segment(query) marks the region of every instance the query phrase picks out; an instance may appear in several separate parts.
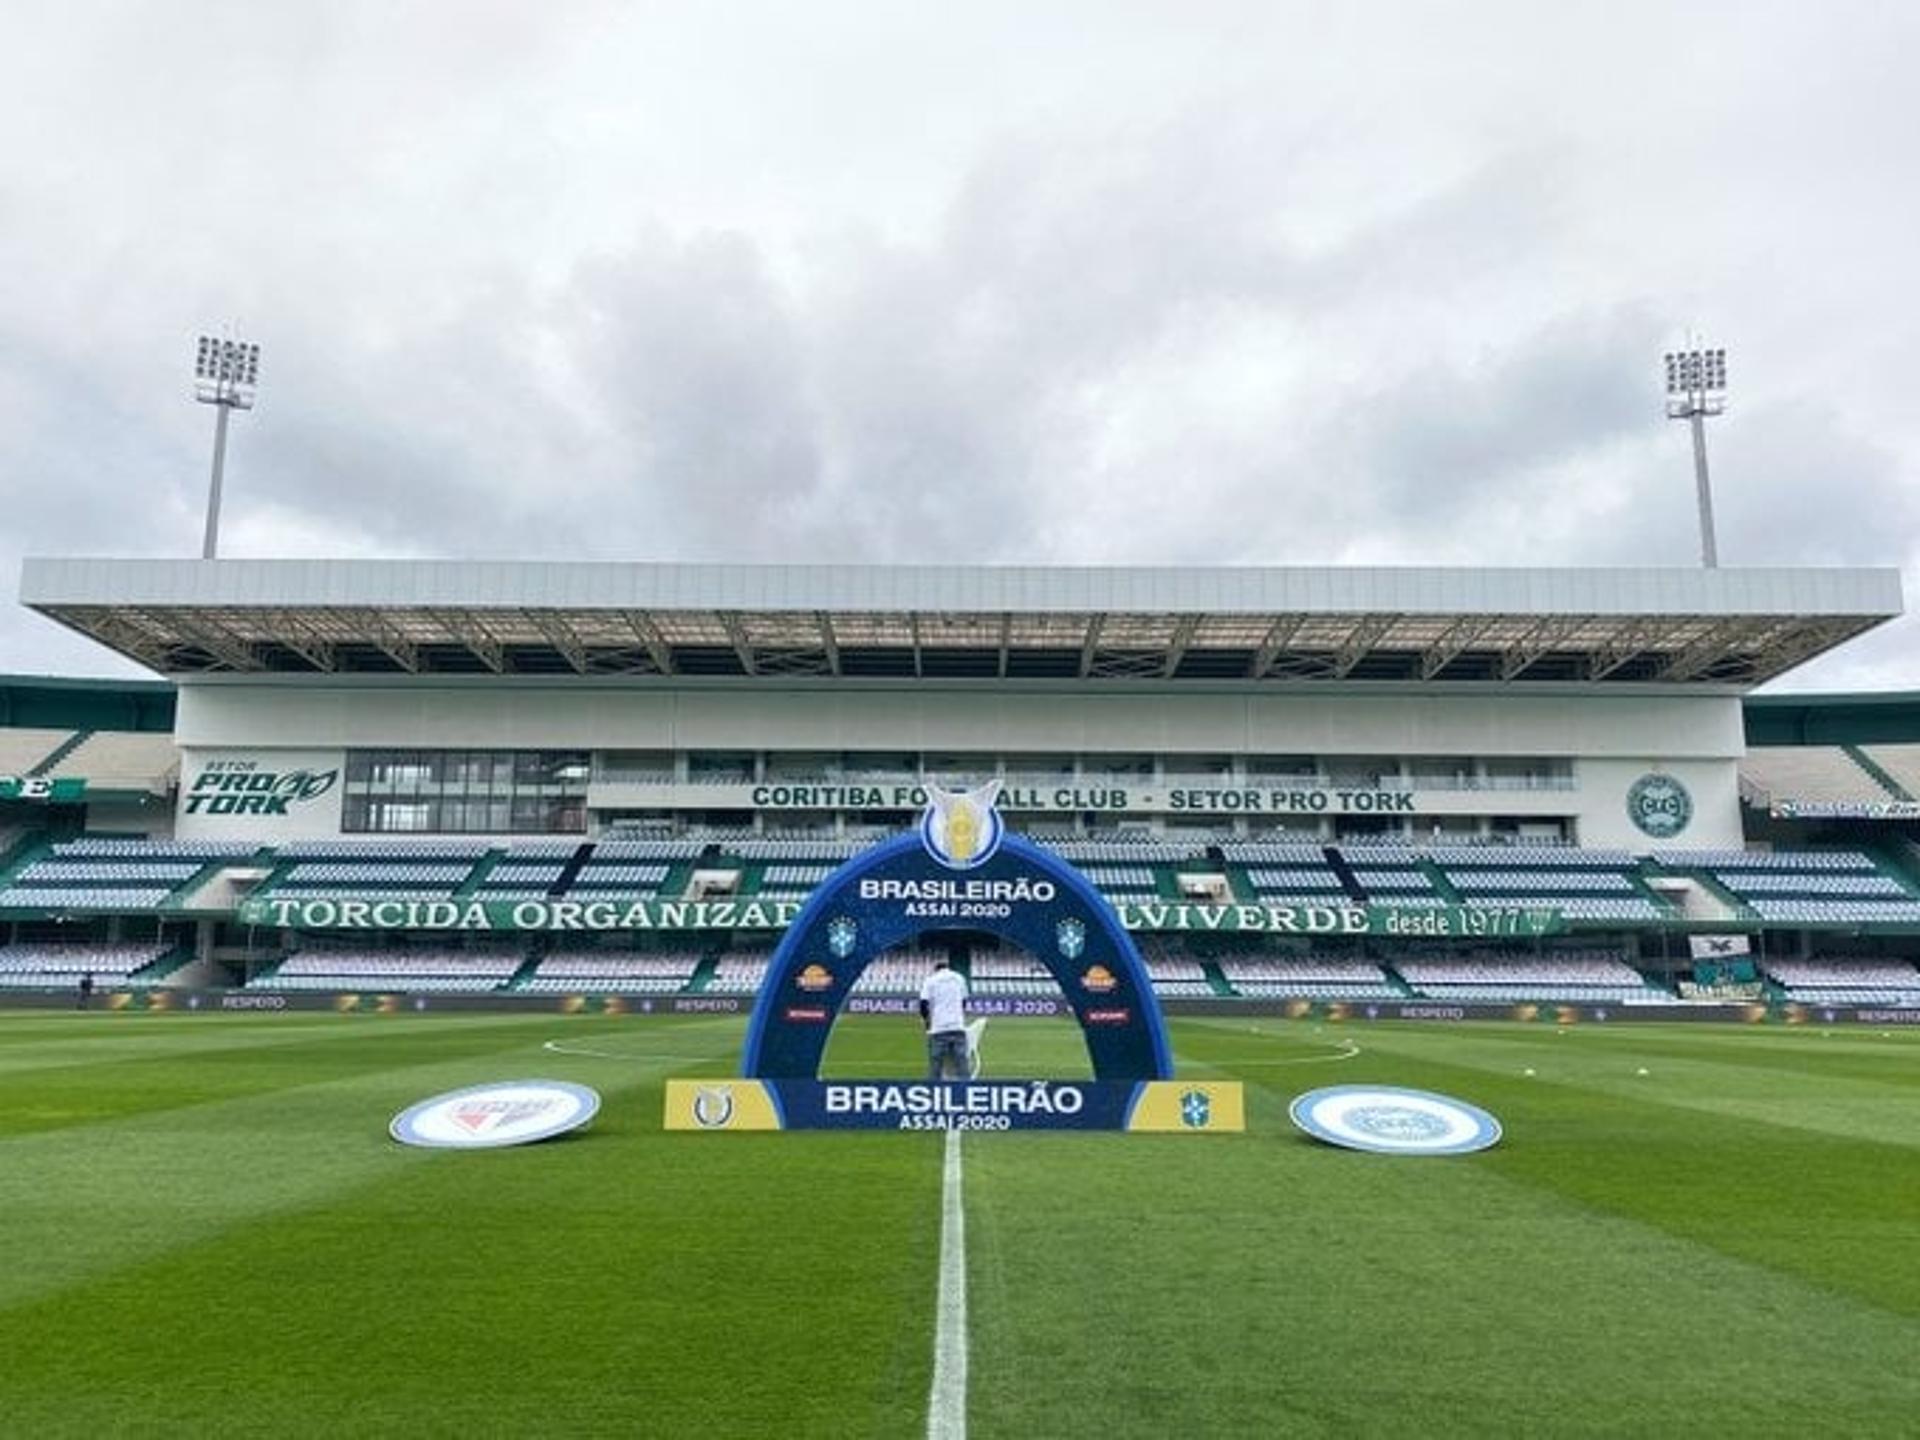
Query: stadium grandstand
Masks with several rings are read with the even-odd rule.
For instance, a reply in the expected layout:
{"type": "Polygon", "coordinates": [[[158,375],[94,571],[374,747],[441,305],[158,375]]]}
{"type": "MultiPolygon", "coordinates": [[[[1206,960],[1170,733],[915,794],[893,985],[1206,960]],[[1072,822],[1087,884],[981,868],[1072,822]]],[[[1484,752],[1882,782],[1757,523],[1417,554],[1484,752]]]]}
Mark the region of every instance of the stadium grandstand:
{"type": "MultiPolygon", "coordinates": [[[[1139,938],[1155,986],[1171,1004],[1553,1001],[1642,1006],[1750,994],[1789,1004],[1920,1005],[1920,697],[1751,695],[1750,691],[1901,612],[1898,575],[1888,571],[1134,569],[44,560],[26,564],[23,603],[157,673],[153,681],[0,680],[0,986],[58,991],[88,973],[101,985],[294,994],[362,991],[538,1004],[586,995],[719,1003],[754,995],[780,932],[834,867],[914,823],[929,784],[999,783],[1003,816],[1080,868],[1139,938]]],[[[976,996],[1043,1001],[1058,989],[1034,959],[958,931],[933,931],[870,966],[855,993],[872,1001],[909,997],[940,956],[969,973],[976,996]]]]}

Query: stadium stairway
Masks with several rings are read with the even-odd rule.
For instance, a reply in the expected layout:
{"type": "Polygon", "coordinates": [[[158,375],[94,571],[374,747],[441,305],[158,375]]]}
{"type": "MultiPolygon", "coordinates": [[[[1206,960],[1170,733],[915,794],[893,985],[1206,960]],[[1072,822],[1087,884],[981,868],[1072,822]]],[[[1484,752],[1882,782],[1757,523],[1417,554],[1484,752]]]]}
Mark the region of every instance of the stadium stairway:
{"type": "Polygon", "coordinates": [[[1358,903],[1368,903],[1369,896],[1356,873],[1336,847],[1330,846],[1324,848],[1323,853],[1328,866],[1340,881],[1349,898],[1358,903]]]}
{"type": "Polygon", "coordinates": [[[719,961],[719,952],[711,951],[702,956],[680,994],[697,994],[706,990],[716,971],[719,961]]]}
{"type": "Polygon", "coordinates": [[[1898,884],[1913,898],[1920,899],[1920,846],[1911,841],[1897,839],[1884,845],[1867,845],[1861,847],[1878,865],[1881,870],[1898,884]]]}
{"type": "Polygon", "coordinates": [[[1727,919],[1742,922],[1756,921],[1759,917],[1746,903],[1723,885],[1712,871],[1704,866],[1689,866],[1646,859],[1634,870],[1634,880],[1644,887],[1646,873],[1649,869],[1656,874],[1670,874],[1694,882],[1708,896],[1723,908],[1727,919]]]}
{"type": "Polygon", "coordinates": [[[548,941],[546,935],[534,934],[522,962],[518,968],[496,988],[505,991],[516,991],[525,988],[548,953],[548,941]]]}
{"type": "Polygon", "coordinates": [[[270,868],[268,872],[254,888],[251,894],[253,898],[263,898],[271,894],[275,889],[293,870],[299,862],[294,859],[285,858],[269,851],[270,868]]]}
{"type": "Polygon", "coordinates": [[[505,849],[493,849],[481,856],[465,880],[451,892],[451,899],[466,900],[475,897],[480,887],[495,868],[507,858],[505,849]]]}
{"type": "Polygon", "coordinates": [[[0,890],[12,885],[15,874],[51,852],[52,839],[45,831],[29,830],[15,839],[0,857],[0,890]]]}
{"type": "Polygon", "coordinates": [[[1897,799],[1910,802],[1918,798],[1908,791],[1897,779],[1866,752],[1861,746],[1853,744],[1843,744],[1840,748],[1862,769],[1868,773],[1875,781],[1897,799]]]}
{"type": "Polygon", "coordinates": [[[1430,859],[1423,856],[1416,863],[1415,868],[1426,877],[1435,892],[1445,898],[1449,904],[1460,905],[1465,903],[1464,898],[1453,884],[1445,870],[1430,859]]]}
{"type": "Polygon", "coordinates": [[[595,851],[594,842],[583,842],[571,855],[547,893],[551,896],[564,895],[570,890],[584,867],[595,851]]]}
{"type": "Polygon", "coordinates": [[[1237,994],[1214,960],[1201,961],[1204,977],[1215,995],[1228,998],[1235,998],[1237,994]]]}
{"type": "Polygon", "coordinates": [[[194,958],[192,947],[185,945],[176,945],[173,949],[128,977],[128,983],[144,987],[163,986],[169,978],[191,964],[194,958]]]}
{"type": "Polygon", "coordinates": [[[95,730],[87,729],[75,732],[32,766],[28,774],[35,777],[45,775],[95,734],[95,730]]]}
{"type": "Polygon", "coordinates": [[[1629,883],[1635,893],[1652,905],[1663,917],[1678,918],[1678,913],[1676,907],[1648,884],[1642,867],[1636,864],[1626,872],[1629,883]]]}
{"type": "MultiPolygon", "coordinates": [[[[188,902],[221,873],[239,863],[236,856],[211,858],[167,895],[159,909],[190,909],[188,902]]],[[[224,910],[224,904],[205,908],[224,910]]]]}

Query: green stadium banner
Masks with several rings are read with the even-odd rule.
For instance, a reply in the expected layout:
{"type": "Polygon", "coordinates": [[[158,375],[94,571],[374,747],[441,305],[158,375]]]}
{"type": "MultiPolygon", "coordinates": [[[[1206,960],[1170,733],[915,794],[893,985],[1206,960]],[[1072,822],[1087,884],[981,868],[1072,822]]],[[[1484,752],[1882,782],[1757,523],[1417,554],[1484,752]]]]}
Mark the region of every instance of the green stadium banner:
{"type": "Polygon", "coordinates": [[[45,803],[73,803],[84,799],[87,782],[83,777],[50,778],[39,776],[0,775],[0,800],[21,800],[45,803]]]}
{"type": "MultiPolygon", "coordinates": [[[[247,900],[239,907],[238,920],[247,926],[324,930],[409,930],[539,932],[591,931],[778,930],[787,928],[802,909],[801,900],[587,900],[547,899],[510,902],[475,900],[309,899],[287,896],[247,900]]],[[[1203,904],[1184,902],[1116,902],[1120,923],[1130,930],[1284,934],[1318,936],[1361,935],[1424,938],[1524,938],[1562,933],[1568,928],[1560,910],[1550,907],[1404,907],[1350,904],[1203,904]]]]}

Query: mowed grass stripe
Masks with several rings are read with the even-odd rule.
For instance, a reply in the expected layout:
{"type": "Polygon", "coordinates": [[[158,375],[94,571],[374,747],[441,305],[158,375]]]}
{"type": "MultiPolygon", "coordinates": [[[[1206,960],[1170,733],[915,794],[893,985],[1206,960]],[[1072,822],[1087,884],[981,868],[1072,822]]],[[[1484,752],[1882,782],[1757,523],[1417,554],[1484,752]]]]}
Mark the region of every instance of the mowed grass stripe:
{"type": "Polygon", "coordinates": [[[399,1069],[493,1055],[503,1047],[524,1048],[529,1018],[490,1018],[452,1027],[433,1019],[404,1020],[367,1016],[336,1018],[331,1025],[281,1031],[276,1019],[233,1022],[222,1016],[187,1022],[186,1028],[161,1028],[144,1038],[142,1053],[88,1058],[84,1043],[64,1049],[59,1063],[45,1063],[8,1077],[8,1093],[16,1098],[0,1110],[0,1137],[106,1122],[163,1109],[180,1109],[361,1074],[373,1068],[399,1069]],[[207,1036],[193,1034],[192,1026],[207,1026],[207,1036]]]}
{"type": "Polygon", "coordinates": [[[1920,1339],[1913,1323],[1618,1217],[1598,1215],[1551,1192],[1512,1184],[1474,1159],[1425,1162],[1363,1156],[1271,1134],[1221,1142],[1200,1161],[1176,1139],[1083,1136],[1045,1153],[1016,1150],[1032,1137],[989,1137],[969,1145],[970,1238],[974,1257],[974,1430],[975,1436],[1136,1434],[1802,1434],[1819,1425],[1858,1435],[1903,1435],[1920,1383],[1903,1359],[1920,1339]],[[1791,1356],[1792,1384],[1780,1386],[1782,1356],[1791,1356]]]}
{"type": "MultiPolygon", "coordinates": [[[[116,1119],[0,1139],[0,1207],[7,1264],[0,1265],[0,1308],[271,1213],[314,1203],[390,1173],[431,1163],[435,1155],[395,1145],[385,1133],[390,1116],[414,1100],[466,1084],[536,1075],[584,1079],[600,1088],[637,1084],[673,1063],[635,1061],[585,1077],[580,1063],[540,1051],[540,1039],[555,1032],[553,1017],[521,1017],[509,1023],[446,1019],[424,1023],[365,1016],[364,1024],[335,1035],[325,1080],[310,1080],[314,1058],[305,1047],[270,1049],[268,1069],[245,1072],[257,1089],[215,1102],[168,1103],[171,1085],[198,1096],[200,1056],[189,1057],[174,1076],[151,1068],[143,1077],[155,1097],[149,1110],[116,1119]],[[393,1027],[426,1026],[409,1035],[393,1027]]],[[[676,1047],[731,1047],[733,1032],[699,1021],[675,1035],[676,1047]]],[[[10,1104],[30,1109],[38,1103],[30,1086],[9,1086],[10,1104]]]]}
{"type": "Polygon", "coordinates": [[[316,1035],[332,1033],[368,1017],[313,1013],[302,1016],[275,1016],[264,1022],[260,1016],[171,1014],[62,1015],[65,1023],[26,1030],[0,1018],[0,1077],[76,1063],[94,1064],[158,1055],[175,1056],[273,1044],[300,1044],[316,1035]]]}
{"type": "MultiPolygon", "coordinates": [[[[1802,1274],[1728,1253],[1714,1241],[1676,1233],[1617,1198],[1611,1211],[1552,1181],[1565,1170],[1603,1173],[1646,1140],[1641,1123],[1615,1124],[1632,1104],[1601,1095],[1599,1121],[1573,1091],[1567,1116],[1535,1112],[1514,1095],[1480,1093],[1510,1124],[1508,1145],[1481,1156],[1423,1162],[1339,1152],[1292,1133],[1284,1114],[1290,1095],[1332,1080],[1314,1066],[1289,1073],[1247,1065],[1252,1134],[1214,1139],[984,1137],[969,1150],[969,1219],[974,1258],[976,1434],[1271,1433],[1796,1434],[1818,1424],[1858,1434],[1904,1434],[1920,1381],[1899,1357],[1920,1344],[1920,1326],[1820,1262],[1802,1274]],[[1501,1168],[1521,1153],[1540,1161],[1545,1174],[1501,1168]],[[1551,1126],[1565,1149],[1549,1158],[1539,1132],[1551,1126]],[[1791,1393],[1781,1394],[1781,1357],[1791,1356],[1791,1393]]],[[[1413,1084],[1457,1092],[1493,1084],[1489,1075],[1368,1048],[1365,1061],[1339,1066],[1339,1081],[1413,1084]]],[[[1717,1175],[1667,1134],[1637,1179],[1685,1170],[1696,1203],[1712,1205],[1717,1175]]],[[[1175,1024],[1182,1061],[1225,1052],[1258,1059],[1240,1036],[1175,1024]]],[[[1901,1253],[1897,1234],[1879,1242],[1882,1263],[1901,1253]]],[[[1274,1048],[1297,1051],[1304,1037],[1285,1035],[1274,1048]]]]}
{"type": "MultiPolygon", "coordinates": [[[[9,1331],[28,1338],[0,1375],[4,1414],[26,1434],[75,1434],[127,1427],[181,1434],[473,1433],[899,1435],[924,1423],[939,1220],[937,1137],[881,1135],[710,1136],[661,1133],[659,1077],[678,1062],[548,1056],[544,1072],[596,1085],[608,1100],[590,1132],[538,1146],[479,1153],[402,1152],[378,1136],[382,1164],[354,1170],[300,1203],[248,1214],[163,1254],[136,1258],[6,1314],[9,1331]]],[[[676,1057],[707,1046],[732,1059],[740,1029],[674,1032],[649,1028],[676,1057]]],[[[336,1105],[352,1096],[338,1081],[292,1095],[336,1105]]],[[[608,1049],[629,1044],[634,1032],[607,1029],[608,1049]]],[[[332,1139],[359,1150],[364,1127],[332,1139]]],[[[377,1090],[392,1078],[376,1070],[365,1081],[377,1090]]]]}
{"type": "MultiPolygon", "coordinates": [[[[1351,1039],[1379,1065],[1430,1057],[1455,1069],[1608,1093],[1756,1121],[1883,1143],[1920,1147],[1919,1036],[1869,1040],[1834,1049],[1829,1067],[1815,1049],[1823,1043],[1780,1032],[1740,1031],[1694,1026],[1590,1026],[1558,1033],[1540,1025],[1409,1026],[1396,1023],[1364,1027],[1326,1025],[1316,1039],[1351,1039]],[[1752,1047],[1742,1053],[1734,1042],[1743,1039],[1752,1047]],[[1768,1056],[1779,1056],[1782,1064],[1770,1067],[1768,1056]]],[[[1259,1047],[1231,1043],[1214,1030],[1202,1033],[1192,1048],[1210,1064],[1230,1066],[1259,1047]]],[[[1346,1083],[1368,1069],[1360,1062],[1314,1084],[1346,1083]]]]}
{"type": "Polygon", "coordinates": [[[1381,1079],[1457,1094],[1492,1109],[1507,1125],[1507,1141],[1486,1156],[1489,1168],[1576,1201],[1912,1317],[1920,1317],[1920,1255],[1910,1238],[1920,1231],[1920,1156],[1906,1127],[1920,1126],[1920,1107],[1902,1094],[1857,1095],[1857,1082],[1797,1075],[1792,1084],[1807,1093],[1776,1118],[1752,1118],[1753,1105],[1728,1087],[1754,1085],[1750,1072],[1700,1064],[1689,1074],[1636,1076],[1639,1034],[1627,1031],[1590,1034],[1582,1049],[1531,1077],[1489,1065],[1482,1042],[1449,1043],[1446,1033],[1406,1031],[1380,1037],[1370,1053],[1381,1079]],[[1858,1138],[1869,1123],[1901,1133],[1904,1144],[1858,1138]],[[1810,1110],[1828,1116],[1832,1131],[1807,1123],[1810,1110]]]}
{"type": "MultiPolygon", "coordinates": [[[[1785,1045],[1816,1103],[1865,1103],[1845,1065],[1828,1095],[1801,1038],[1713,1029],[1636,1084],[1635,1032],[1554,1037],[1551,1028],[1174,1024],[1181,1073],[1235,1073],[1249,1083],[1252,1132],[1242,1137],[976,1136],[967,1141],[973,1428],[977,1434],[1798,1434],[1817,1425],[1849,1434],[1905,1434],[1916,1400],[1911,1224],[1873,1199],[1837,1208],[1839,1240],[1823,1249],[1820,1214],[1864,1182],[1913,1192],[1915,1152],[1663,1103],[1661,1068],[1699,1064],[1689,1083],[1707,1101],[1751,1083],[1738,1066],[1711,1064],[1734,1035],[1785,1045]],[[1409,1161],[1336,1152],[1292,1132],[1285,1103],[1302,1089],[1359,1080],[1424,1085],[1488,1103],[1510,1126],[1506,1145],[1461,1160],[1409,1161]],[[1796,1232],[1752,1258],[1754,1209],[1796,1232]],[[1812,1167],[1838,1190],[1802,1195],[1790,1181],[1812,1167]],[[1565,1080],[1546,1081],[1540,1054],[1567,1053],[1565,1080]],[[1364,1047],[1352,1062],[1316,1063],[1351,1038],[1364,1047]],[[1902,1233],[1878,1243],[1868,1231],[1890,1215],[1902,1233]],[[1743,1177],[1778,1167],[1753,1194],[1743,1177]]],[[[68,1166],[28,1198],[40,1206],[30,1244],[81,1252],[62,1284],[13,1296],[0,1410],[19,1433],[249,1433],[912,1434],[924,1427],[937,1256],[939,1139],[914,1135],[667,1136],[659,1131],[661,1075],[733,1071],[739,1022],[547,1017],[465,1058],[433,1054],[435,1029],[421,1029],[411,1067],[368,1047],[366,1072],[0,1142],[0,1192],[21,1157],[62,1145],[68,1166]],[[380,1133],[393,1109],[434,1089],[530,1073],[593,1083],[609,1103],[587,1135],[522,1150],[454,1155],[399,1151],[380,1133]],[[149,1207],[140,1163],[92,1180],[126,1142],[162,1166],[177,1152],[192,1170],[149,1207]],[[543,1053],[548,1037],[604,1044],[618,1059],[543,1053]],[[120,1228],[159,1218],[152,1246],[118,1246],[120,1228]]],[[[1071,1027],[994,1023],[987,1045],[992,1072],[1085,1073],[1085,1048],[1071,1027]]],[[[914,1073],[924,1061],[914,1024],[886,1019],[836,1029],[834,1054],[853,1073],[914,1073]]],[[[343,1036],[392,1034],[406,1017],[364,1017],[343,1036]]],[[[496,1023],[442,1016],[447,1035],[496,1023]]],[[[0,1256],[4,1287],[25,1246],[0,1256]]]]}
{"type": "MultiPolygon", "coordinates": [[[[1507,1127],[1507,1139],[1487,1160],[1488,1165],[1581,1203],[1911,1316],[1920,1314],[1920,1258],[1901,1238],[1920,1229],[1920,1154],[1909,1141],[1920,1116],[1903,1092],[1877,1091],[1861,1099],[1851,1078],[1825,1082],[1798,1074],[1778,1115],[1751,1118],[1739,1112],[1760,1108],[1734,1091],[1754,1084],[1751,1075],[1700,1064],[1690,1076],[1669,1056],[1663,1075],[1636,1076],[1644,1030],[1591,1030],[1579,1044],[1562,1043],[1526,1077],[1500,1034],[1456,1027],[1394,1027],[1366,1031],[1364,1058],[1344,1070],[1339,1083],[1385,1083],[1438,1090],[1491,1108],[1507,1127]],[[1869,1128],[1900,1135],[1901,1144],[1859,1137],[1869,1128]]],[[[1287,1127],[1286,1100],[1311,1084],[1275,1086],[1275,1076],[1249,1067],[1244,1078],[1268,1091],[1249,1098],[1258,1124],[1287,1127]]]]}

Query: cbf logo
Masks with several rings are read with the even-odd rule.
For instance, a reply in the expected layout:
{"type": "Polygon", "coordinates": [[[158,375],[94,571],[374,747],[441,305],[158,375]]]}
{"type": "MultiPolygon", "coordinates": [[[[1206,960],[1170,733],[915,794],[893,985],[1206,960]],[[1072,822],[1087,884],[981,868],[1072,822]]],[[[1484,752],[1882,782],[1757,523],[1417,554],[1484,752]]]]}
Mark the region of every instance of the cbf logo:
{"type": "Polygon", "coordinates": [[[1686,828],[1693,815],[1693,803],[1687,789],[1673,776],[1653,773],[1637,779],[1627,792],[1626,805],[1628,816],[1638,829],[1653,839],[1668,839],[1678,835],[1686,828]]]}
{"type": "Polygon", "coordinates": [[[1060,920],[1056,927],[1056,941],[1060,955],[1069,961],[1076,960],[1083,954],[1086,946],[1086,927],[1080,919],[1072,917],[1060,920]]]}
{"type": "Polygon", "coordinates": [[[835,958],[843,960],[851,956],[857,944],[858,928],[854,920],[844,915],[830,921],[827,930],[828,948],[835,958]]]}
{"type": "Polygon", "coordinates": [[[338,781],[338,768],[322,771],[299,769],[284,771],[262,770],[251,760],[209,763],[197,776],[186,799],[185,814],[286,815],[291,804],[305,804],[329,792],[338,781]]]}
{"type": "Polygon", "coordinates": [[[1211,1121],[1211,1097],[1204,1091],[1195,1089],[1184,1092],[1179,1101],[1181,1122],[1185,1127],[1195,1129],[1206,1128],[1211,1121]]]}
{"type": "Polygon", "coordinates": [[[1004,835],[1004,823],[994,807],[1002,782],[996,779],[969,791],[946,791],[929,782],[926,787],[928,803],[920,825],[920,836],[924,847],[935,860],[949,869],[968,870],[984,864],[997,852],[1004,835]]]}

